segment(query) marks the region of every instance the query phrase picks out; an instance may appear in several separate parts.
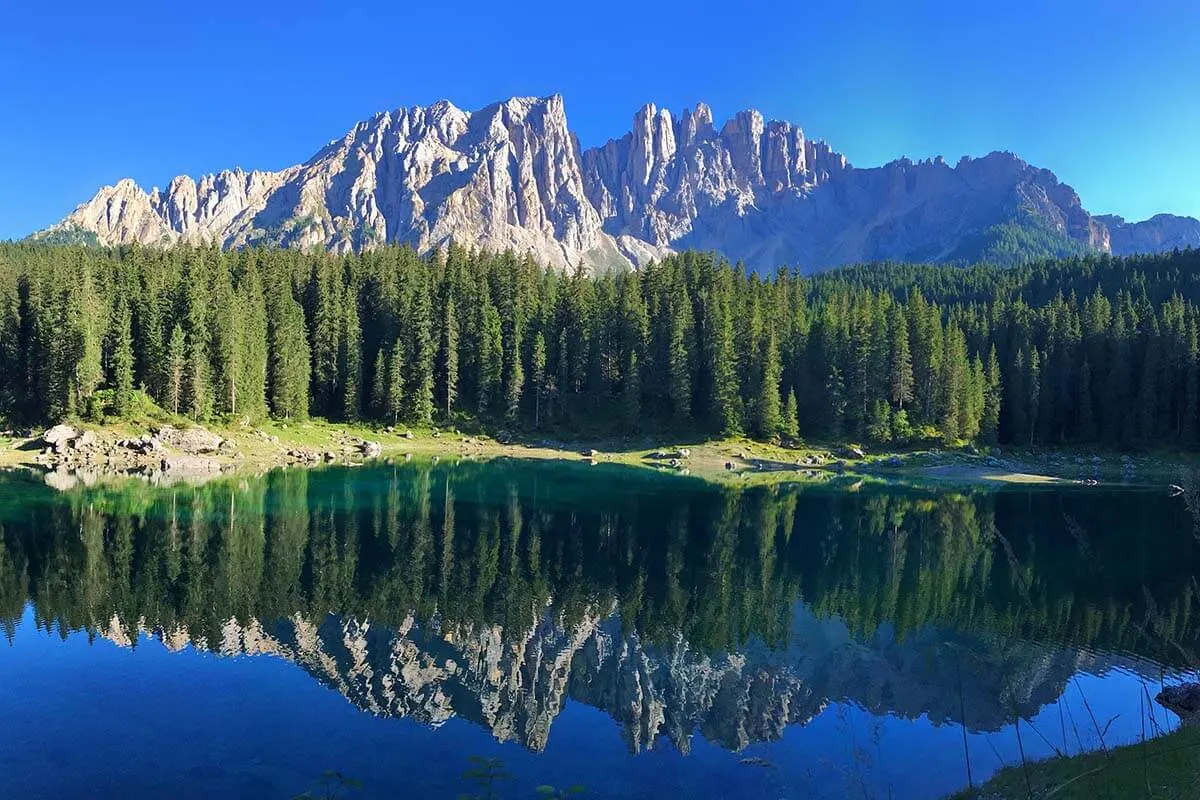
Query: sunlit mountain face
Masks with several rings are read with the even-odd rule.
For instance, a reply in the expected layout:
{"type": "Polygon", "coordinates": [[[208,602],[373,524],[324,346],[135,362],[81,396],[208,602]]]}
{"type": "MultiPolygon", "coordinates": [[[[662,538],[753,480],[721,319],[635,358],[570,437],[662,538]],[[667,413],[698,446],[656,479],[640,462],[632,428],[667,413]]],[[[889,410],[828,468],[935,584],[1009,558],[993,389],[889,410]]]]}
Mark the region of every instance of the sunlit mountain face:
{"type": "MultiPolygon", "coordinates": [[[[445,766],[426,763],[434,796],[455,796],[468,745],[516,763],[519,780],[571,770],[603,797],[655,759],[669,759],[679,790],[700,789],[716,773],[751,796],[853,779],[917,798],[966,785],[965,761],[973,758],[975,779],[1000,766],[992,754],[1011,750],[1015,721],[1064,720],[1054,733],[1070,751],[1098,745],[1065,721],[1082,700],[1122,711],[1110,738],[1137,737],[1141,685],[1175,678],[1197,664],[1196,569],[1200,553],[1186,501],[1149,490],[932,491],[881,486],[731,488],[628,469],[557,464],[467,463],[280,472],[189,487],[158,488],[130,482],[53,492],[33,476],[6,476],[0,486],[0,614],[10,647],[0,646],[0,681],[42,681],[40,692],[0,700],[15,721],[43,706],[1,750],[35,757],[51,726],[86,751],[95,732],[86,712],[65,714],[75,674],[120,694],[188,678],[191,693],[170,692],[182,712],[163,746],[230,700],[221,729],[251,752],[258,715],[236,711],[281,700],[295,713],[312,712],[333,745],[302,758],[268,748],[251,772],[270,765],[269,786],[281,797],[303,790],[304,775],[339,768],[339,749],[366,737],[402,737],[413,753],[436,747],[445,766]],[[903,748],[944,753],[945,736],[959,748],[939,779],[913,779],[898,762],[903,748]],[[813,755],[805,742],[854,734],[847,756],[813,755]],[[582,737],[607,754],[588,763],[563,750],[582,737]],[[876,770],[851,769],[856,751],[874,740],[876,770]]],[[[93,781],[83,766],[51,780],[14,779],[30,795],[93,781]]],[[[238,796],[249,791],[241,773],[208,775],[202,763],[196,785],[238,796]]],[[[408,786],[371,761],[357,769],[368,791],[408,786]]],[[[1157,725],[1174,725],[1160,708],[1157,725]]]]}

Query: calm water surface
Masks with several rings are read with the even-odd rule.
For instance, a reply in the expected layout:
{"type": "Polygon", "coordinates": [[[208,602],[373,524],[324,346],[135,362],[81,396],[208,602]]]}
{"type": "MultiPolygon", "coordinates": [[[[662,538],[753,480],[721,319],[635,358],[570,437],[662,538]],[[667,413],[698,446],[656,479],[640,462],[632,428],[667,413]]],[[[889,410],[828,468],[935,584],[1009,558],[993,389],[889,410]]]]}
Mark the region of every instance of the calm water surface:
{"type": "Polygon", "coordinates": [[[1158,490],[1045,489],[972,492],[862,486],[729,489],[626,469],[557,464],[505,463],[288,471],[194,487],[154,488],[138,483],[54,491],[33,476],[0,476],[0,797],[294,797],[333,769],[359,780],[361,798],[452,798],[484,791],[464,777],[473,756],[498,760],[508,777],[496,785],[497,797],[532,798],[538,785],[585,786],[587,798],[938,798],[1020,759],[1111,746],[1175,728],[1177,718],[1146,700],[1200,664],[1199,545],[1187,502],[1158,490]]]}

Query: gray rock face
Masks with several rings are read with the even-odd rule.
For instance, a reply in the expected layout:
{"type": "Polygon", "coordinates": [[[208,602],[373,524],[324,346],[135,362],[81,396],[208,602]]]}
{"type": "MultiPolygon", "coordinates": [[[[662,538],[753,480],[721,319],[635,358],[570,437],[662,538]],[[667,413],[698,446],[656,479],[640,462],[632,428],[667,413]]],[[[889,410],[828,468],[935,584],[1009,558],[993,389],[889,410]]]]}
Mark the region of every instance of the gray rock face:
{"type": "Polygon", "coordinates": [[[127,179],[104,189],[47,232],[90,232],[104,245],[214,242],[224,247],[263,244],[341,252],[366,250],[385,243],[408,243],[423,252],[449,244],[513,250],[560,269],[580,264],[596,270],[640,265],[682,248],[714,250],[764,272],[785,263],[810,271],[844,263],[884,259],[933,262],[960,259],[965,244],[1020,215],[1033,215],[1046,230],[1091,249],[1123,255],[1200,244],[1200,220],[1162,215],[1139,224],[1088,214],[1073,189],[1006,152],[958,162],[898,160],[878,168],[856,169],[823,141],[810,139],[792,123],[765,120],[758,111],[741,111],[718,127],[704,104],[675,116],[650,104],[637,111],[629,134],[584,151],[569,128],[561,96],[543,98],[513,98],[470,113],[444,102],[378,114],[329,144],[303,164],[275,172],[227,171],[201,178],[178,177],[163,191],[146,192],[127,179]]]}
{"type": "Polygon", "coordinates": [[[1111,252],[1115,255],[1133,255],[1143,253],[1168,251],[1176,249],[1200,248],[1200,220],[1168,214],[1160,214],[1142,222],[1128,223],[1122,217],[1113,215],[1096,217],[1109,229],[1111,241],[1111,252]]]}

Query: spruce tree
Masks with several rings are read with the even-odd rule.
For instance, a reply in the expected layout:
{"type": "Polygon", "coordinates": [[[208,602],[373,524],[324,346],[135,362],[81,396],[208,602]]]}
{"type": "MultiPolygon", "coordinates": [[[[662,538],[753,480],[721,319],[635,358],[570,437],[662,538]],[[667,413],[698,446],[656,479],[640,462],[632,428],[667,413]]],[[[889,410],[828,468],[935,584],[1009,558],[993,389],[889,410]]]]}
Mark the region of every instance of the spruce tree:
{"type": "Polygon", "coordinates": [[[477,409],[480,414],[486,414],[491,408],[499,393],[502,378],[503,362],[503,347],[500,317],[494,305],[485,299],[480,308],[480,362],[479,389],[477,399],[477,409]]]}
{"type": "Polygon", "coordinates": [[[798,407],[798,403],[795,391],[792,390],[788,392],[783,415],[783,435],[794,441],[799,438],[800,431],[798,407]]]}
{"type": "Polygon", "coordinates": [[[262,282],[255,260],[251,259],[238,283],[235,303],[240,320],[238,328],[237,347],[237,413],[253,420],[260,418],[266,414],[266,389],[269,359],[267,314],[266,303],[262,282]]]}
{"type": "Polygon", "coordinates": [[[288,419],[306,419],[309,412],[309,390],[311,375],[310,356],[303,309],[293,296],[288,286],[273,288],[268,307],[268,337],[270,357],[269,376],[269,392],[271,411],[276,417],[288,419]]]}
{"type": "Polygon", "coordinates": [[[442,288],[441,296],[440,335],[438,345],[438,385],[439,405],[448,419],[457,397],[459,375],[458,331],[457,309],[452,289],[447,281],[442,288]]]}
{"type": "Polygon", "coordinates": [[[891,344],[888,367],[888,387],[891,401],[897,409],[902,409],[913,400],[913,369],[908,330],[908,322],[900,304],[892,304],[889,313],[889,339],[891,344]]]}
{"type": "Polygon", "coordinates": [[[705,302],[703,330],[705,365],[710,381],[710,391],[707,400],[708,411],[714,428],[725,436],[741,431],[740,411],[738,400],[738,367],[734,342],[732,312],[730,305],[730,296],[732,292],[732,274],[726,266],[716,271],[705,302]]]}
{"type": "Polygon", "coordinates": [[[434,363],[435,351],[431,321],[431,310],[427,266],[419,263],[412,271],[413,280],[407,313],[404,320],[404,340],[410,344],[409,351],[403,355],[407,377],[405,384],[407,418],[416,424],[426,425],[432,421],[434,402],[434,363]]]}
{"type": "Polygon", "coordinates": [[[772,328],[764,333],[760,357],[761,365],[758,378],[759,382],[755,404],[757,429],[758,435],[763,438],[769,438],[779,435],[783,429],[780,393],[781,368],[776,331],[772,328]]]}
{"type": "Polygon", "coordinates": [[[533,347],[531,368],[534,391],[534,428],[541,427],[542,404],[546,391],[546,368],[547,356],[544,336],[540,330],[535,334],[533,347]]]}
{"type": "Polygon", "coordinates": [[[166,397],[170,408],[174,414],[179,414],[184,395],[184,383],[187,366],[187,347],[186,338],[182,327],[177,323],[173,328],[167,350],[166,369],[166,397]]]}
{"type": "Polygon", "coordinates": [[[132,410],[134,386],[133,369],[134,365],[132,335],[132,315],[127,299],[123,296],[118,298],[115,322],[117,327],[111,363],[113,392],[113,410],[118,417],[127,417],[132,410]]]}
{"type": "Polygon", "coordinates": [[[692,420],[692,354],[694,350],[693,340],[695,336],[691,303],[681,279],[672,282],[668,314],[669,337],[667,345],[667,361],[668,399],[672,418],[676,425],[687,426],[692,420]]]}
{"type": "Polygon", "coordinates": [[[363,338],[359,313],[357,291],[351,286],[343,294],[338,360],[341,402],[341,416],[348,420],[358,419],[361,414],[363,371],[362,358],[363,338]]]}
{"type": "Polygon", "coordinates": [[[405,398],[404,393],[404,377],[405,369],[403,353],[404,349],[398,341],[391,346],[388,356],[384,400],[384,413],[388,420],[394,424],[399,421],[404,409],[405,398]]]}
{"type": "Polygon", "coordinates": [[[995,345],[992,345],[989,351],[988,360],[984,368],[984,400],[980,425],[982,438],[988,442],[993,444],[998,441],[1003,388],[1001,384],[1001,375],[999,359],[995,345]]]}

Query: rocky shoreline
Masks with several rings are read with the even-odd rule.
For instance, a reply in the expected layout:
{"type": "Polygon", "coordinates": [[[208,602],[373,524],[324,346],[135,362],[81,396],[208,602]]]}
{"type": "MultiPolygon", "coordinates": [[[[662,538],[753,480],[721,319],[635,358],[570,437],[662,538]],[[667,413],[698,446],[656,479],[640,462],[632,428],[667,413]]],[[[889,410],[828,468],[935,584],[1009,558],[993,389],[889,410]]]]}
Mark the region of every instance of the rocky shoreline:
{"type": "MultiPolygon", "coordinates": [[[[20,438],[12,449],[37,453],[29,460],[33,465],[46,469],[45,482],[55,488],[68,489],[80,484],[90,484],[104,477],[139,477],[157,486],[182,482],[197,483],[240,469],[247,464],[246,455],[234,439],[224,437],[201,426],[155,425],[139,436],[121,438],[110,431],[80,428],[69,424],[58,424],[38,435],[20,438]]],[[[360,463],[383,455],[380,443],[343,433],[336,441],[338,448],[323,451],[296,447],[279,450],[268,462],[270,466],[312,466],[335,463],[360,463]]],[[[247,435],[278,445],[278,438],[261,430],[249,429],[247,435]]]]}

